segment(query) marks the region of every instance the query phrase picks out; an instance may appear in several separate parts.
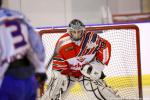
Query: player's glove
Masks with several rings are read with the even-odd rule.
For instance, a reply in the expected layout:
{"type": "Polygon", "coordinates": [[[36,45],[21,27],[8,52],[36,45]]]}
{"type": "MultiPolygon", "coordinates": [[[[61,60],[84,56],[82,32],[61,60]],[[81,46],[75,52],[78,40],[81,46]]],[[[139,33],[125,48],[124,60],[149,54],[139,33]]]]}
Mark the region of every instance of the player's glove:
{"type": "Polygon", "coordinates": [[[40,86],[43,85],[47,78],[47,77],[46,73],[35,73],[35,76],[40,86]]]}
{"type": "Polygon", "coordinates": [[[87,64],[84,66],[83,67],[81,70],[81,72],[84,76],[88,77],[93,80],[97,80],[101,78],[103,69],[104,69],[104,65],[96,61],[94,61],[89,64],[87,64]]]}

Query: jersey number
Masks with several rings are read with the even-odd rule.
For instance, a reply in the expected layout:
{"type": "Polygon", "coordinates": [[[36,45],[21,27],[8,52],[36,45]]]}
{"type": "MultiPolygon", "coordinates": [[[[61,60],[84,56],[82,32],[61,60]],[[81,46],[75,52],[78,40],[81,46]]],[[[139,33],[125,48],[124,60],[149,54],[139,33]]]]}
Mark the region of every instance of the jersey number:
{"type": "Polygon", "coordinates": [[[21,27],[21,24],[19,22],[15,21],[11,20],[13,21],[8,21],[5,23],[6,27],[10,30],[11,35],[15,41],[14,44],[15,49],[25,46],[27,43],[25,39],[25,35],[22,33],[22,29],[25,27],[21,27]]]}

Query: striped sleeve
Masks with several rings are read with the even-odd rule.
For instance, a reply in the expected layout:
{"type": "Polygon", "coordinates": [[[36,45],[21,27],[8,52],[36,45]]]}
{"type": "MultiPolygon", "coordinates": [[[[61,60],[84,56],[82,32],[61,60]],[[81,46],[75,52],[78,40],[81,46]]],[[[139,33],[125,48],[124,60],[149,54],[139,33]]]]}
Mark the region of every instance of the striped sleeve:
{"type": "Polygon", "coordinates": [[[64,58],[63,57],[60,52],[61,50],[61,46],[63,42],[61,41],[62,39],[62,37],[59,39],[58,40],[55,47],[55,54],[53,58],[53,59],[52,63],[53,61],[52,65],[52,69],[55,70],[61,71],[62,70],[67,70],[68,66],[67,68],[68,65],[64,58]]]}
{"type": "Polygon", "coordinates": [[[102,38],[101,37],[100,42],[99,48],[96,54],[96,58],[101,62],[106,65],[108,65],[111,55],[111,46],[110,42],[109,42],[106,40],[102,38]]]}
{"type": "Polygon", "coordinates": [[[62,70],[66,70],[67,68],[67,64],[65,60],[61,57],[62,56],[58,54],[54,56],[53,59],[53,67],[51,67],[55,70],[61,71],[62,70]]]}

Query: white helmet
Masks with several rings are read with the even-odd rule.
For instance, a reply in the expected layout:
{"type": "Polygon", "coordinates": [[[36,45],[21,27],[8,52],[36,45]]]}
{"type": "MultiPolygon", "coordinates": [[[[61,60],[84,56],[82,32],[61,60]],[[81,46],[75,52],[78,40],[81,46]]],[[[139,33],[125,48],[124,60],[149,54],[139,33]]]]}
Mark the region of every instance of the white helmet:
{"type": "Polygon", "coordinates": [[[69,24],[68,28],[68,32],[73,40],[77,41],[81,39],[85,32],[85,26],[81,21],[77,19],[73,19],[69,24]]]}

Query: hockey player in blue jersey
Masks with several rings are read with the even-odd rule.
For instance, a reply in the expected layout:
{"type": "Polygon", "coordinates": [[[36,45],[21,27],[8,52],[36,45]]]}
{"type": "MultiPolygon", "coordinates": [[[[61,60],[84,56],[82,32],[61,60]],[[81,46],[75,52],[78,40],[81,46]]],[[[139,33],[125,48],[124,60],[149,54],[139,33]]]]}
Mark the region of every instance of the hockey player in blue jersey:
{"type": "MultiPolygon", "coordinates": [[[[45,72],[44,61],[45,55],[44,48],[39,35],[35,32],[31,25],[29,24],[24,15],[21,14],[21,13],[0,7],[0,96],[0,100],[35,100],[38,86],[38,82],[40,84],[45,81],[47,77],[45,72]]],[[[1,7],[2,1],[2,0],[0,0],[0,5],[1,7]]]]}

